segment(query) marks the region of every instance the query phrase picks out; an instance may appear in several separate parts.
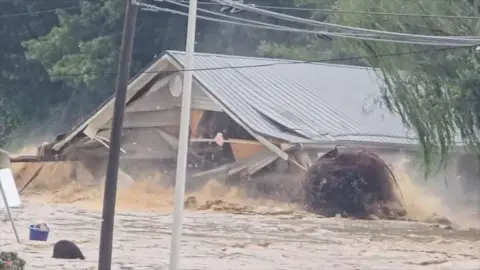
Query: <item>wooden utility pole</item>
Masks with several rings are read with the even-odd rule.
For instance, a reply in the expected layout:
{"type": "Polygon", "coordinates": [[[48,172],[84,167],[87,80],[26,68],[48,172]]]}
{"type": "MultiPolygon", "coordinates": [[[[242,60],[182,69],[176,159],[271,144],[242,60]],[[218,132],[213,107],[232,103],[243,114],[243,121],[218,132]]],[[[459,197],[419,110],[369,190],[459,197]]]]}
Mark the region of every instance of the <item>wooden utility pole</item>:
{"type": "Polygon", "coordinates": [[[126,0],[126,7],[123,32],[120,54],[119,58],[116,85],[116,92],[114,104],[114,111],[111,130],[110,145],[107,170],[104,191],[104,196],[101,231],[98,270],[111,270],[113,237],[117,184],[121,139],[121,135],[123,127],[123,121],[126,99],[126,93],[128,85],[130,73],[130,69],[135,31],[136,19],[138,11],[138,7],[132,3],[132,0],[126,0]]]}

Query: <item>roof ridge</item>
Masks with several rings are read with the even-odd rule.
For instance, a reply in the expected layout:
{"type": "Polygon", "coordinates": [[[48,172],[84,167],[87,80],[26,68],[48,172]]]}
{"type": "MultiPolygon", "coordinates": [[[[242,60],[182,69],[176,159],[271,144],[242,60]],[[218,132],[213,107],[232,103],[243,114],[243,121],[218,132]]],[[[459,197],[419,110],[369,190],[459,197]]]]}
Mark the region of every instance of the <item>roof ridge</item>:
{"type": "MultiPolygon", "coordinates": [[[[235,55],[221,54],[211,53],[199,52],[195,52],[195,55],[199,56],[210,57],[230,58],[241,59],[255,60],[260,61],[270,60],[273,62],[296,63],[301,64],[320,65],[347,68],[364,70],[368,70],[375,71],[375,69],[370,67],[354,66],[356,65],[339,64],[323,62],[319,62],[322,60],[318,60],[316,63],[313,59],[311,62],[307,61],[288,59],[275,58],[261,57],[247,56],[235,55]]],[[[166,53],[173,54],[180,54],[185,55],[185,51],[171,50],[167,50],[166,53]]]]}

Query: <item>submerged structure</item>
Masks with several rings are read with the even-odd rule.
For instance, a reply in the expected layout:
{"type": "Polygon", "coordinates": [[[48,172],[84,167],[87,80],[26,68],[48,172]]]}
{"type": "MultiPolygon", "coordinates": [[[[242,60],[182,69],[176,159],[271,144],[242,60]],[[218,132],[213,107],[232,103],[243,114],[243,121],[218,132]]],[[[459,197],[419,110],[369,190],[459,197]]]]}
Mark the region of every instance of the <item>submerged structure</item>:
{"type": "MultiPolygon", "coordinates": [[[[320,63],[301,63],[296,61],[196,53],[194,62],[195,68],[192,95],[189,156],[188,185],[199,182],[203,179],[227,179],[231,182],[246,183],[241,179],[256,179],[257,187],[267,193],[276,193],[275,184],[284,188],[294,179],[298,179],[291,187],[299,189],[302,177],[317,159],[336,145],[341,145],[350,150],[367,149],[374,152],[383,158],[416,151],[418,142],[402,123],[400,117],[391,113],[381,105],[382,82],[378,78],[374,70],[370,68],[320,63]]],[[[167,51],[132,79],[128,86],[122,143],[121,170],[134,178],[144,174],[159,172],[172,177],[175,172],[181,105],[183,67],[186,53],[177,51],[167,51]]],[[[107,158],[114,97],[111,97],[69,132],[57,136],[55,140],[39,147],[36,156],[12,157],[11,162],[52,162],[66,160],[81,161],[97,179],[104,176],[107,158]]]]}

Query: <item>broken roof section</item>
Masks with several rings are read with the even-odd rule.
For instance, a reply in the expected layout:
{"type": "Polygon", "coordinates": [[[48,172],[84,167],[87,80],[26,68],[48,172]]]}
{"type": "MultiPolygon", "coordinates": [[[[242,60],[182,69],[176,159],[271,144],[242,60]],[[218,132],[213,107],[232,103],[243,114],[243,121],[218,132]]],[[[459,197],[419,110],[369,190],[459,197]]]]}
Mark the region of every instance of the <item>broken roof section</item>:
{"type": "MultiPolygon", "coordinates": [[[[359,67],[318,63],[301,63],[294,61],[200,53],[196,53],[194,60],[194,82],[200,86],[207,98],[208,97],[235,120],[240,122],[257,134],[291,143],[333,144],[352,143],[359,143],[413,146],[418,143],[405,127],[398,116],[391,113],[377,103],[380,96],[381,84],[373,69],[359,67]]],[[[128,87],[127,100],[131,101],[135,95],[153,81],[158,79],[158,73],[172,65],[181,71],[186,53],[177,51],[167,51],[143,72],[132,79],[128,87]]],[[[113,110],[113,97],[87,119],[58,141],[53,148],[57,151],[81,132],[91,137],[112,118],[113,110]]]]}

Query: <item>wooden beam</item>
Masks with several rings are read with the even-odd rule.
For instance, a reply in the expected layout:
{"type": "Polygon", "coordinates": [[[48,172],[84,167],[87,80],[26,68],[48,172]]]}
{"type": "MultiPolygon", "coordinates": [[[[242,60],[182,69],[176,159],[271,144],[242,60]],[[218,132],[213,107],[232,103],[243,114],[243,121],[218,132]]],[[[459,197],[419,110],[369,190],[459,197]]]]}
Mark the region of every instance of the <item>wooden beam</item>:
{"type": "MultiPolygon", "coordinates": [[[[95,137],[96,133],[109,121],[110,121],[113,115],[114,98],[108,104],[102,108],[100,112],[97,113],[88,125],[83,132],[89,137],[91,138],[95,137]]],[[[127,96],[126,103],[128,103],[133,96],[150,82],[154,78],[158,75],[154,72],[148,72],[138,77],[135,81],[130,84],[127,91],[127,96]]],[[[153,85],[162,84],[167,84],[170,77],[166,77],[161,79],[153,85]]],[[[155,70],[160,70],[167,66],[167,64],[160,65],[160,63],[151,66],[148,70],[155,66],[155,70]]]]}
{"type": "MultiPolygon", "coordinates": [[[[250,140],[231,139],[227,139],[229,140],[224,140],[224,143],[229,143],[233,144],[234,143],[238,144],[257,145],[264,145],[260,143],[261,142],[250,140]]],[[[216,142],[215,139],[199,138],[194,138],[189,141],[193,143],[206,142],[216,142]]]]}
{"type": "Polygon", "coordinates": [[[33,182],[40,173],[44,166],[44,164],[41,164],[35,172],[30,178],[22,187],[19,191],[20,196],[24,190],[33,182]]]}
{"type": "MultiPolygon", "coordinates": [[[[107,122],[111,117],[113,110],[114,98],[113,98],[108,102],[101,108],[91,117],[73,131],[66,136],[52,147],[56,151],[58,151],[78,134],[83,130],[86,135],[92,138],[96,135],[96,129],[92,128],[87,130],[87,127],[99,117],[105,118],[105,115],[111,115],[107,118],[107,122]]],[[[163,57],[158,60],[148,68],[147,68],[145,72],[136,78],[128,85],[127,94],[127,102],[141,89],[152,79],[158,74],[152,71],[160,70],[166,67],[168,63],[167,63],[163,57]]],[[[103,124],[97,126],[103,126],[103,124]]]]}
{"type": "Polygon", "coordinates": [[[226,177],[228,176],[228,170],[231,168],[232,164],[225,164],[227,165],[220,166],[210,170],[204,171],[197,173],[194,174],[190,177],[198,179],[199,178],[212,178],[221,174],[222,175],[226,177]]]}
{"type": "Polygon", "coordinates": [[[228,174],[231,175],[238,173],[243,170],[247,170],[249,175],[252,175],[277,160],[278,156],[273,153],[268,149],[264,149],[263,151],[258,152],[252,156],[246,159],[240,160],[233,164],[231,169],[228,174]]]}
{"type": "MultiPolygon", "coordinates": [[[[124,120],[123,128],[143,128],[154,127],[175,126],[179,124],[180,120],[180,108],[174,108],[169,110],[149,111],[131,112],[125,113],[124,120]]],[[[111,123],[110,121],[102,127],[102,130],[111,128],[111,123]]]]}
{"type": "MultiPolygon", "coordinates": [[[[160,136],[162,138],[170,145],[171,149],[177,151],[178,149],[178,138],[175,137],[160,129],[155,129],[160,136]]],[[[188,153],[198,159],[202,159],[203,158],[190,147],[188,149],[188,153]]]]}
{"type": "Polygon", "coordinates": [[[66,160],[66,158],[58,156],[47,157],[45,156],[25,155],[27,156],[17,156],[11,157],[9,158],[11,163],[25,163],[44,162],[56,162],[66,160]]]}
{"type": "Polygon", "coordinates": [[[162,83],[159,85],[155,85],[146,91],[143,95],[133,102],[126,108],[126,112],[154,111],[159,110],[166,110],[171,109],[177,107],[181,107],[181,98],[177,97],[173,97],[169,91],[168,87],[164,87],[167,83],[166,79],[170,80],[169,77],[160,80],[162,83]]]}

